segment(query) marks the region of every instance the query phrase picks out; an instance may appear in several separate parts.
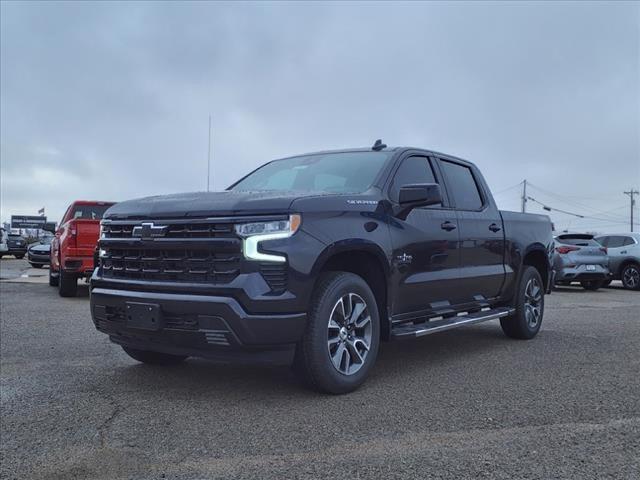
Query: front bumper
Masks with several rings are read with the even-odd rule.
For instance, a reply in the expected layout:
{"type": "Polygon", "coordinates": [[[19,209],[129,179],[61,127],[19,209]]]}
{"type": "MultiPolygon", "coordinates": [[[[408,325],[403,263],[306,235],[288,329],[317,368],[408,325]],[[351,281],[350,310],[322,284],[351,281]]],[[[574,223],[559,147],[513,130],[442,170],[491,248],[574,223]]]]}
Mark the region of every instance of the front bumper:
{"type": "Polygon", "coordinates": [[[45,265],[50,263],[50,256],[47,252],[47,254],[42,254],[34,253],[30,251],[29,250],[27,255],[29,263],[40,264],[45,265]]]}
{"type": "Polygon", "coordinates": [[[6,253],[6,254],[11,255],[18,256],[22,256],[26,255],[27,251],[27,247],[9,247],[6,253]]]}
{"type": "Polygon", "coordinates": [[[578,265],[574,267],[566,267],[556,271],[555,280],[556,283],[560,283],[586,281],[595,281],[609,279],[609,271],[608,267],[599,264],[591,265],[582,264],[584,265],[578,265]],[[590,267],[595,267],[592,269],[587,269],[590,267]]]}
{"type": "Polygon", "coordinates": [[[114,343],[141,349],[180,355],[197,356],[227,361],[252,361],[284,363],[290,362],[295,343],[301,338],[306,324],[306,313],[276,314],[248,314],[233,297],[119,290],[95,287],[91,290],[91,310],[94,323],[98,330],[109,335],[114,343]],[[132,327],[127,312],[127,303],[144,304],[160,308],[161,318],[152,330],[132,327]]]}

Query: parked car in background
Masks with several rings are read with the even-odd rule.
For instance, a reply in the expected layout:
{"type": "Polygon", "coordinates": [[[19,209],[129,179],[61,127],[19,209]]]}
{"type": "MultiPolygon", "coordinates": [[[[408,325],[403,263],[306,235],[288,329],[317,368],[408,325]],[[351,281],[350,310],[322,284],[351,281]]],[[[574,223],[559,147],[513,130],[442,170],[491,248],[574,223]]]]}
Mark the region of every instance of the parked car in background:
{"type": "Polygon", "coordinates": [[[584,289],[591,290],[597,290],[605,284],[609,276],[607,249],[594,240],[593,234],[563,234],[555,237],[555,252],[554,259],[555,285],[568,285],[578,281],[584,289]]]}
{"type": "Polygon", "coordinates": [[[64,297],[75,296],[77,292],[77,282],[79,278],[89,278],[94,268],[94,251],[99,237],[100,221],[105,211],[114,204],[113,202],[91,201],[76,201],[69,206],[61,221],[51,245],[51,253],[49,275],[49,285],[58,286],[60,295],[64,297]]]}
{"type": "Polygon", "coordinates": [[[617,234],[603,235],[595,238],[602,246],[608,248],[610,277],[607,284],[612,280],[621,280],[624,288],[632,290],[640,290],[640,233],[625,233],[617,234]]]}
{"type": "Polygon", "coordinates": [[[4,228],[0,228],[0,257],[1,259],[3,255],[8,254],[8,250],[7,239],[8,236],[4,228]]]}
{"type": "Polygon", "coordinates": [[[40,268],[45,265],[49,265],[52,239],[54,237],[45,237],[39,241],[30,245],[27,252],[27,258],[32,267],[36,268],[40,268]]]}
{"type": "Polygon", "coordinates": [[[15,234],[10,233],[7,237],[7,251],[1,254],[4,255],[12,255],[18,259],[22,259],[26,255],[27,249],[27,242],[21,235],[15,234]]]}

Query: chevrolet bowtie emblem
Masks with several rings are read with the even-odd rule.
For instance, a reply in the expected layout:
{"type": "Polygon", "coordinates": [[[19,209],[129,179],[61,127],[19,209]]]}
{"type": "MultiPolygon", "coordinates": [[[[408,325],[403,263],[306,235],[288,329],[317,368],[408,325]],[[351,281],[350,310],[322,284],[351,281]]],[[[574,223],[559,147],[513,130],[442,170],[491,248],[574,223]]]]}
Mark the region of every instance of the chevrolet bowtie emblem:
{"type": "Polygon", "coordinates": [[[143,223],[139,226],[135,226],[132,232],[132,236],[136,237],[140,237],[144,239],[149,239],[155,237],[161,237],[165,235],[168,229],[168,226],[159,225],[157,226],[150,222],[148,223],[143,223]]]}

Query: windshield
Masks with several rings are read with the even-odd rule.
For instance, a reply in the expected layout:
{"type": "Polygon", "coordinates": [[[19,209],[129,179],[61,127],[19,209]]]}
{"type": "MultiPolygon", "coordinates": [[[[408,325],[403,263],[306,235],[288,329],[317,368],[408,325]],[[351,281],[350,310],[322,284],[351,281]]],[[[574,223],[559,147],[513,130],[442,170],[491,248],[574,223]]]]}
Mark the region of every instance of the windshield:
{"type": "Polygon", "coordinates": [[[366,191],[373,183],[376,177],[382,168],[389,154],[385,152],[343,152],[339,153],[318,154],[289,158],[270,162],[252,173],[231,188],[235,191],[253,191],[257,190],[278,191],[314,191],[332,193],[360,193],[366,191]]]}

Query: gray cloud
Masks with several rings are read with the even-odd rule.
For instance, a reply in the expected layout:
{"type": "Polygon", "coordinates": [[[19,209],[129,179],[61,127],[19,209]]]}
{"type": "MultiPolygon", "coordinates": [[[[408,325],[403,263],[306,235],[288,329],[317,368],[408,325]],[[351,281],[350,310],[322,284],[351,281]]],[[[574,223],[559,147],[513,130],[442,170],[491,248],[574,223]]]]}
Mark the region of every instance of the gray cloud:
{"type": "MultiPolygon", "coordinates": [[[[214,185],[218,190],[269,158],[319,149],[368,145],[381,135],[388,144],[424,146],[477,161],[495,192],[504,190],[525,178],[545,190],[530,191],[546,204],[594,216],[584,221],[553,213],[553,220],[561,227],[624,230],[628,212],[622,190],[640,186],[640,10],[638,3],[399,3],[256,4],[195,3],[1,3],[1,152],[2,219],[13,213],[32,213],[45,204],[51,217],[60,218],[66,205],[75,198],[120,199],[206,188],[207,115],[214,115],[214,185]]],[[[496,196],[504,208],[519,208],[518,191],[514,188],[496,196]]]]}

